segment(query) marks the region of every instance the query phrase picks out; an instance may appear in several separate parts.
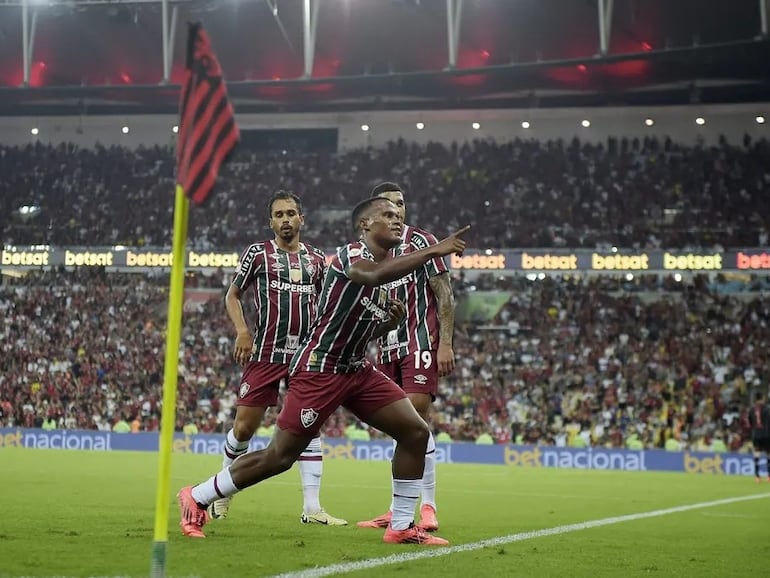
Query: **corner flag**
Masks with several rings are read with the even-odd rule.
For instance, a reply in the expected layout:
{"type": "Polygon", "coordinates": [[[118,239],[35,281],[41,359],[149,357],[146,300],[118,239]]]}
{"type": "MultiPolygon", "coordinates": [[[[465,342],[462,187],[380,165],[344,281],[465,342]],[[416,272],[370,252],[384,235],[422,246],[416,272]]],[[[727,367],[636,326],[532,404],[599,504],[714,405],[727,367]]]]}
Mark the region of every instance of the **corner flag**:
{"type": "Polygon", "coordinates": [[[198,204],[204,203],[212,190],[219,170],[238,142],[240,132],[235,122],[233,109],[228,99],[221,69],[202,24],[194,23],[189,25],[185,77],[180,99],[180,116],[177,149],[177,183],[175,197],[173,240],[165,356],[158,476],[156,495],[154,537],[152,550],[151,573],[152,578],[162,578],[165,574],[168,529],[171,455],[176,418],[175,414],[177,391],[180,336],[183,305],[185,260],[189,206],[188,197],[198,204]]]}

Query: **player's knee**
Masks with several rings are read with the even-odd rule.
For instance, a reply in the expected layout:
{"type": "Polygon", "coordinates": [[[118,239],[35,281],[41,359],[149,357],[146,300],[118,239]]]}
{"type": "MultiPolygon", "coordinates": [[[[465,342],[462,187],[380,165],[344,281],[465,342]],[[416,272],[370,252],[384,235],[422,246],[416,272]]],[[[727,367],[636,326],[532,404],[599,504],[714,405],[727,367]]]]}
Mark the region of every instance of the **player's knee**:
{"type": "Polygon", "coordinates": [[[403,439],[398,441],[418,452],[424,453],[428,443],[430,431],[424,420],[414,420],[414,424],[409,429],[403,439]]]}
{"type": "Polygon", "coordinates": [[[233,434],[238,441],[248,441],[253,437],[256,427],[254,427],[246,420],[240,420],[236,419],[233,425],[233,434]]]}

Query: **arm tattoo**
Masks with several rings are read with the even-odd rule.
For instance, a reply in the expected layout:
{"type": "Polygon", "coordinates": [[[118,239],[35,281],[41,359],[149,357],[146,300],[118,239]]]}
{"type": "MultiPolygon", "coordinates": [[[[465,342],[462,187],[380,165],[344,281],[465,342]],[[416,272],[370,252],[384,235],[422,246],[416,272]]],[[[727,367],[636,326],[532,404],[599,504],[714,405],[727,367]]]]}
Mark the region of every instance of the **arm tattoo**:
{"type": "Polygon", "coordinates": [[[453,292],[451,286],[449,274],[445,272],[430,278],[429,282],[432,290],[437,299],[438,305],[438,314],[440,327],[439,336],[439,344],[452,347],[453,341],[455,310],[455,305],[453,292]]]}

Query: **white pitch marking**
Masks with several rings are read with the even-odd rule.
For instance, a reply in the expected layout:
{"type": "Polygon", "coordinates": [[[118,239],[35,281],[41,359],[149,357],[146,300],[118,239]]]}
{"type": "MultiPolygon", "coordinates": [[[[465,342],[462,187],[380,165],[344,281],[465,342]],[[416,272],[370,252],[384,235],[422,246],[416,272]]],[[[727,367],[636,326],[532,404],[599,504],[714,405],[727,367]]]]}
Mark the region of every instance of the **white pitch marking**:
{"type": "Polygon", "coordinates": [[[455,546],[431,548],[425,550],[408,552],[377,558],[313,568],[305,570],[289,572],[274,576],[273,578],[318,578],[418,560],[439,557],[457,553],[465,552],[538,538],[564,534],[599,527],[657,517],[694,510],[731,504],[770,497],[770,492],[754,495],[735,497],[633,514],[605,518],[508,535],[455,546]]]}

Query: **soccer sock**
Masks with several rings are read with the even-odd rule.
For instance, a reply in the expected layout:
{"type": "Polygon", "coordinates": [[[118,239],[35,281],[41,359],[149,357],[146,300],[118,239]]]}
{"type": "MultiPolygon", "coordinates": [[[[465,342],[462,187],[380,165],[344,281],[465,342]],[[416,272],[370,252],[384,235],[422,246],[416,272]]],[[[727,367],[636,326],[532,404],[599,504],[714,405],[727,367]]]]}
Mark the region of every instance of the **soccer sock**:
{"type": "Polygon", "coordinates": [[[429,437],[425,458],[425,464],[421,487],[422,493],[422,505],[429,505],[436,509],[435,495],[436,487],[436,447],[434,438],[432,432],[429,437]]]}
{"type": "Polygon", "coordinates": [[[392,479],[393,495],[392,517],[390,525],[393,530],[406,530],[414,521],[414,514],[417,503],[419,499],[421,479],[409,480],[392,479]]]}
{"type": "Polygon", "coordinates": [[[298,462],[302,485],[303,493],[303,509],[305,514],[310,514],[315,513],[321,510],[320,500],[319,498],[322,472],[323,468],[323,457],[320,436],[312,439],[306,448],[298,458],[298,462]]]}
{"type": "Polygon", "coordinates": [[[231,496],[239,492],[233,481],[228,467],[192,489],[192,497],[200,506],[205,507],[219,499],[231,496]]]}
{"type": "Polygon", "coordinates": [[[754,465],[755,475],[756,477],[760,477],[760,469],[759,462],[760,464],[760,459],[757,455],[754,458],[754,465]]]}
{"type": "MultiPolygon", "coordinates": [[[[393,497],[390,505],[388,511],[392,513],[394,508],[394,502],[393,497]]],[[[397,445],[398,445],[395,439],[393,441],[393,449],[394,455],[397,445]]]]}
{"type": "Polygon", "coordinates": [[[227,434],[223,452],[224,455],[223,460],[223,468],[229,467],[234,461],[238,457],[244,454],[248,451],[249,441],[240,441],[235,438],[233,429],[231,428],[227,434]]]}

